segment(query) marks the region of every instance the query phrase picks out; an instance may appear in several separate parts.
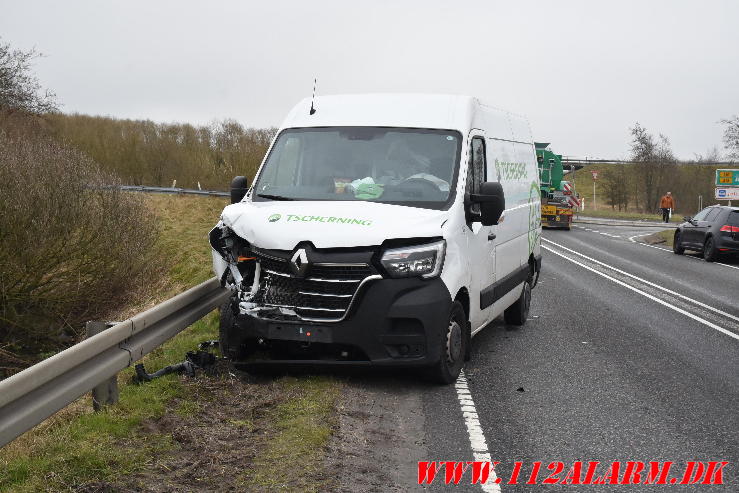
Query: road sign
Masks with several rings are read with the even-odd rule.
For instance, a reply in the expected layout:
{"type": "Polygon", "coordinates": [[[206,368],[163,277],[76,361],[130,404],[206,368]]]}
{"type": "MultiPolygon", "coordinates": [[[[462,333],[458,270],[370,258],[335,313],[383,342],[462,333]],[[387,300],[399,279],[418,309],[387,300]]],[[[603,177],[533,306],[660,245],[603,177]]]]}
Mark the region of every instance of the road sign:
{"type": "Polygon", "coordinates": [[[598,174],[599,172],[595,170],[591,170],[591,172],[593,180],[597,180],[598,178],[598,174]]]}
{"type": "Polygon", "coordinates": [[[716,187],[715,192],[715,198],[719,200],[739,200],[739,188],[729,187],[716,187]]]}
{"type": "Polygon", "coordinates": [[[739,186],[739,169],[717,169],[716,174],[715,185],[718,187],[726,187],[739,186]]]}

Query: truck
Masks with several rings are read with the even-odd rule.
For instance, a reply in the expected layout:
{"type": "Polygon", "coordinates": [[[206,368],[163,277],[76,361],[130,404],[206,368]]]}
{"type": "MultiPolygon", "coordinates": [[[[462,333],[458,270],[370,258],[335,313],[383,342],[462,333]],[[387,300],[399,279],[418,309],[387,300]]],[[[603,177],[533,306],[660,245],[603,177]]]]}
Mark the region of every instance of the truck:
{"type": "Polygon", "coordinates": [[[415,368],[439,383],[452,384],[471,355],[472,338],[499,316],[512,325],[526,324],[532,293],[541,268],[539,175],[528,121],[468,96],[409,94],[327,95],[298,102],[280,127],[250,187],[245,177],[233,178],[231,199],[209,236],[215,274],[233,295],[221,309],[220,342],[221,352],[238,367],[325,365],[415,368]]]}
{"type": "Polygon", "coordinates": [[[565,171],[562,162],[562,155],[556,154],[549,148],[549,143],[534,142],[536,153],[540,179],[541,201],[541,218],[542,226],[562,228],[570,230],[574,213],[580,205],[579,196],[575,189],[574,178],[570,181],[564,179],[569,170],[565,171]]]}

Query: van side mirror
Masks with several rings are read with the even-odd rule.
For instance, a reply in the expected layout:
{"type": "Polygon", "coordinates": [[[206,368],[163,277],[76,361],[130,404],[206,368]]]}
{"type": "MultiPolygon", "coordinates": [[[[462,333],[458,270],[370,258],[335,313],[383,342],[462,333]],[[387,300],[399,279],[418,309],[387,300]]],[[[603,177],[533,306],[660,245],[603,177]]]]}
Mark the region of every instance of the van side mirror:
{"type": "Polygon", "coordinates": [[[247,180],[246,176],[236,176],[231,183],[230,195],[232,204],[240,202],[244,197],[248,191],[247,180]]]}
{"type": "Polygon", "coordinates": [[[497,225],[500,218],[505,208],[505,200],[503,188],[501,184],[497,182],[486,182],[481,184],[479,194],[470,194],[470,202],[480,204],[480,220],[483,226],[497,225]]]}

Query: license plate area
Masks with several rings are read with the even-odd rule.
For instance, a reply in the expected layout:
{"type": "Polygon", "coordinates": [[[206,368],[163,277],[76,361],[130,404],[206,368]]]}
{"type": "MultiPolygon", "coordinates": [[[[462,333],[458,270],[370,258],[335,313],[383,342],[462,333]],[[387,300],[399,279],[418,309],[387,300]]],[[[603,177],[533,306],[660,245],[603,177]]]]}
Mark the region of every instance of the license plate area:
{"type": "Polygon", "coordinates": [[[556,206],[547,205],[546,206],[542,206],[542,215],[555,215],[556,213],[556,206]]]}
{"type": "Polygon", "coordinates": [[[268,327],[268,339],[308,342],[332,343],[332,338],[331,328],[324,326],[290,324],[270,324],[268,327]]]}

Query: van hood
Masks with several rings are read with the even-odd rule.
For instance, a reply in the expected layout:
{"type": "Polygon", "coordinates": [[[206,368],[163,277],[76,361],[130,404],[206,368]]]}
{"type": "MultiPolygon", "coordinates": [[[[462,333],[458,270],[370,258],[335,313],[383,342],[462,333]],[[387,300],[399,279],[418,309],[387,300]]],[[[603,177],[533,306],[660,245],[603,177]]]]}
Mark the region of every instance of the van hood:
{"type": "Polygon", "coordinates": [[[257,247],[268,249],[293,250],[300,242],[309,241],[317,248],[359,247],[380,245],[385,239],[437,237],[442,236],[442,226],[448,215],[448,211],[443,211],[412,207],[369,202],[299,201],[242,202],[226,206],[220,220],[238,235],[257,247]]]}

